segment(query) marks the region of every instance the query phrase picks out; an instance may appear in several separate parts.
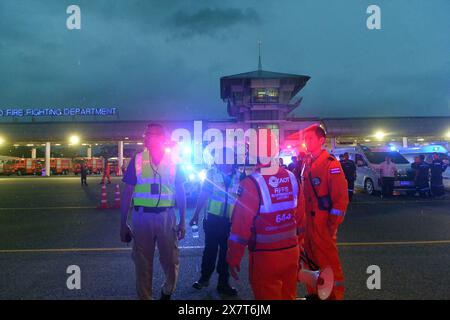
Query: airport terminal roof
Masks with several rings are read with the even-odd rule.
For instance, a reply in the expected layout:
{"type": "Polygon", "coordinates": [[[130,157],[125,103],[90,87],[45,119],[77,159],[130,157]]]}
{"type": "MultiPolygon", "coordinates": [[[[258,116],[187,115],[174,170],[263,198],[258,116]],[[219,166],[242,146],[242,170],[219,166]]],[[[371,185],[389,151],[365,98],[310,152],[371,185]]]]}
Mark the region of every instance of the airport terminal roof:
{"type": "MultiPolygon", "coordinates": [[[[80,134],[85,142],[101,142],[125,140],[136,141],[142,140],[142,134],[149,120],[141,120],[139,121],[83,121],[72,122],[68,121],[62,122],[36,122],[28,123],[20,122],[0,123],[0,134],[5,140],[15,143],[33,143],[50,141],[51,142],[66,141],[68,136],[72,134],[80,134]]],[[[389,118],[289,118],[290,123],[295,122],[307,122],[316,121],[324,124],[330,137],[369,137],[376,131],[380,130],[391,136],[402,137],[443,137],[450,129],[450,117],[397,117],[389,118]]],[[[163,122],[169,129],[182,128],[192,130],[193,120],[185,121],[168,121],[163,122]]],[[[207,121],[210,125],[215,122],[227,122],[236,125],[236,121],[232,119],[217,121],[207,121]]],[[[299,124],[299,128],[304,127],[299,124]]]]}
{"type": "Polygon", "coordinates": [[[450,117],[381,117],[377,118],[326,118],[320,119],[327,129],[328,134],[332,136],[353,137],[363,137],[373,135],[375,131],[382,131],[391,136],[402,137],[443,137],[450,129],[450,117]]]}

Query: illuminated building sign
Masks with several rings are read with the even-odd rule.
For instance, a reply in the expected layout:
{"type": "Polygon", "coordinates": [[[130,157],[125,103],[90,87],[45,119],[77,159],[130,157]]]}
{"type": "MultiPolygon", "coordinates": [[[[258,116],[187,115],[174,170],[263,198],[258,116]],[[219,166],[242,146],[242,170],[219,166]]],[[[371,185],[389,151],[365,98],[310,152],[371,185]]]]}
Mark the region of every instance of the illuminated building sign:
{"type": "Polygon", "coordinates": [[[12,108],[0,109],[0,117],[56,117],[79,116],[113,116],[117,114],[118,109],[114,107],[86,107],[82,108],[76,107],[72,107],[70,108],[12,108]]]}

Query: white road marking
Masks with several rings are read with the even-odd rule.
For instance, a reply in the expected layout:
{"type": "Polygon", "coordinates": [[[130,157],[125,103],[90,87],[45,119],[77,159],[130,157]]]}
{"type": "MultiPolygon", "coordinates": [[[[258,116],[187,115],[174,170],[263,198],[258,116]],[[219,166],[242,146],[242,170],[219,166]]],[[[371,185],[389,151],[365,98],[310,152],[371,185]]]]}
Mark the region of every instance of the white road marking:
{"type": "MultiPolygon", "coordinates": [[[[44,249],[1,249],[0,254],[3,253],[54,253],[77,252],[113,252],[130,251],[132,247],[112,247],[110,248],[66,248],[44,249]]],[[[379,242],[345,242],[336,244],[339,246],[347,246],[351,247],[362,246],[389,246],[412,245],[435,245],[450,244],[450,240],[432,240],[428,241],[401,241],[379,242]]],[[[205,246],[182,246],[178,249],[203,249],[205,246]]]]}

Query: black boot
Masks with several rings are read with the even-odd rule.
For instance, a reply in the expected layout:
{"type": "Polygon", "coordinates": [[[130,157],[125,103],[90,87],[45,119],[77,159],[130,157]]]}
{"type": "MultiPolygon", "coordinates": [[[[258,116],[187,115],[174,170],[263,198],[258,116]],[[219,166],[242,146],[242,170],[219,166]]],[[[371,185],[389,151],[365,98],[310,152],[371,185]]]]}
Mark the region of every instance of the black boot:
{"type": "Polygon", "coordinates": [[[171,300],[171,295],[169,294],[165,294],[161,289],[161,293],[160,300],[171,300]]]}
{"type": "Polygon", "coordinates": [[[198,290],[202,289],[202,288],[210,286],[209,285],[209,280],[203,279],[205,278],[201,278],[193,284],[193,288],[197,289],[198,290]]]}
{"type": "Polygon", "coordinates": [[[229,283],[225,283],[223,284],[218,284],[217,289],[217,291],[221,294],[229,296],[236,296],[238,292],[237,293],[237,289],[236,289],[228,284],[229,283]]]}

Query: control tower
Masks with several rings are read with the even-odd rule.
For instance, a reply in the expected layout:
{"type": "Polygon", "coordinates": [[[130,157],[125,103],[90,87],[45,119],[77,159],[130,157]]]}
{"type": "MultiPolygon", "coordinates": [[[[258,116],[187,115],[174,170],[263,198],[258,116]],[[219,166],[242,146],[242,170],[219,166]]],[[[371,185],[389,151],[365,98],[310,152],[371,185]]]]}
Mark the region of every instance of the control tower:
{"type": "Polygon", "coordinates": [[[221,99],[227,102],[227,108],[228,114],[239,122],[244,122],[254,128],[269,128],[279,127],[280,123],[285,122],[288,114],[300,105],[301,98],[292,101],[294,97],[306,84],[310,77],[303,75],[291,74],[274,72],[263,70],[261,64],[261,55],[259,55],[259,60],[258,69],[254,71],[221,77],[220,81],[221,99]]]}

